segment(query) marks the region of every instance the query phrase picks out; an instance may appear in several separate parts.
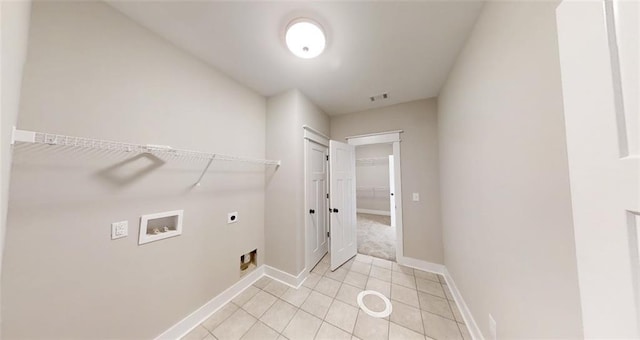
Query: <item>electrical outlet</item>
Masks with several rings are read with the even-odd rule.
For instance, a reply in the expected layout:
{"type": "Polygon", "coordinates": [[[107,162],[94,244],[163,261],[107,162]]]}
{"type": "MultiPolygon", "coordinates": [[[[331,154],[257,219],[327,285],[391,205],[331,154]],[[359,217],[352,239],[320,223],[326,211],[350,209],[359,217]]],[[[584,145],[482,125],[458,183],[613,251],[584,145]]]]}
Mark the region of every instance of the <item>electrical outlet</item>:
{"type": "Polygon", "coordinates": [[[122,221],[120,222],[115,222],[111,224],[111,240],[116,239],[128,236],[128,221],[122,221]]]}
{"type": "Polygon", "coordinates": [[[414,202],[420,201],[420,197],[419,193],[413,193],[413,198],[412,196],[414,202]]]}
{"type": "Polygon", "coordinates": [[[493,315],[489,314],[489,336],[491,340],[497,340],[497,327],[496,322],[492,316],[493,315]]]}
{"type": "Polygon", "coordinates": [[[230,224],[232,223],[236,223],[238,220],[238,212],[230,212],[232,213],[228,213],[227,223],[230,224]]]}

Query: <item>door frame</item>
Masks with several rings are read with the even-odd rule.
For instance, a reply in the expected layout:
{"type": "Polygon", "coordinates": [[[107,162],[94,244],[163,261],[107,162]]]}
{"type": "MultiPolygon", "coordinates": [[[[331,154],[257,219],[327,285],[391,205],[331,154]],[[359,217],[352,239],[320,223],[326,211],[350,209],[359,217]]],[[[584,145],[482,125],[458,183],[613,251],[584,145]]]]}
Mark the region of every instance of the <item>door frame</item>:
{"type": "MultiPolygon", "coordinates": [[[[308,191],[307,184],[309,179],[308,174],[309,166],[307,150],[309,142],[313,142],[325,146],[329,149],[329,142],[330,138],[319,131],[307,125],[303,125],[304,151],[304,208],[304,231],[303,229],[304,237],[304,243],[305,269],[302,271],[308,274],[313,269],[313,265],[308,262],[310,262],[307,244],[308,244],[308,238],[307,231],[309,227],[309,222],[306,216],[306,212],[310,209],[307,195],[308,191]]],[[[327,186],[327,192],[329,192],[328,184],[329,178],[329,169],[327,165],[327,177],[325,182],[327,186]]],[[[325,218],[325,233],[328,229],[329,217],[325,218]]],[[[327,210],[323,213],[327,214],[327,210]]]]}
{"type": "MultiPolygon", "coordinates": [[[[391,227],[396,228],[396,214],[397,212],[395,208],[397,205],[395,191],[396,193],[395,186],[395,167],[396,161],[395,163],[395,158],[392,154],[388,156],[389,162],[389,164],[393,164],[393,180],[391,180],[391,175],[388,177],[389,183],[393,183],[393,192],[390,184],[390,188],[390,196],[394,196],[393,197],[389,197],[390,201],[390,205],[389,205],[391,221],[391,227]],[[392,210],[391,206],[391,203],[393,203],[394,207],[392,210]],[[391,194],[392,192],[394,194],[392,195],[391,194]]],[[[389,167],[390,171],[391,174],[391,168],[391,167],[389,167]]]]}
{"type": "Polygon", "coordinates": [[[393,130],[395,131],[390,131],[366,134],[346,137],[347,143],[351,145],[357,146],[377,144],[387,144],[391,143],[393,147],[395,184],[396,216],[396,262],[399,263],[404,256],[403,249],[403,225],[402,202],[401,167],[401,155],[400,144],[401,140],[400,135],[404,130],[393,130]]]}

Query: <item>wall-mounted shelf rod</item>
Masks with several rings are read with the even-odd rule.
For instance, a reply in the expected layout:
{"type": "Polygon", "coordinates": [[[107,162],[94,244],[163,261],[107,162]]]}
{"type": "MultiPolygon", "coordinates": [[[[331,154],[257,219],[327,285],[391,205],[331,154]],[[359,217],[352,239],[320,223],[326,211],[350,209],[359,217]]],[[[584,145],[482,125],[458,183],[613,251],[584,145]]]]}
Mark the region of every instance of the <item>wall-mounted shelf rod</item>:
{"type": "Polygon", "coordinates": [[[389,161],[388,157],[375,157],[373,158],[360,158],[356,159],[356,163],[359,165],[374,165],[383,164],[389,161]]]}
{"type": "Polygon", "coordinates": [[[157,155],[166,155],[170,156],[203,159],[210,160],[196,184],[197,186],[200,182],[213,160],[246,162],[267,165],[272,165],[279,167],[281,163],[279,160],[268,160],[251,158],[234,156],[183,149],[176,149],[167,145],[141,144],[126,143],[113,141],[46,133],[23,130],[19,130],[14,127],[13,129],[11,143],[13,145],[17,142],[74,147],[89,149],[93,149],[139,153],[149,153],[157,155]]]}
{"type": "Polygon", "coordinates": [[[388,161],[388,157],[384,157],[383,155],[383,157],[365,158],[359,158],[355,160],[359,161],[388,161]]]}

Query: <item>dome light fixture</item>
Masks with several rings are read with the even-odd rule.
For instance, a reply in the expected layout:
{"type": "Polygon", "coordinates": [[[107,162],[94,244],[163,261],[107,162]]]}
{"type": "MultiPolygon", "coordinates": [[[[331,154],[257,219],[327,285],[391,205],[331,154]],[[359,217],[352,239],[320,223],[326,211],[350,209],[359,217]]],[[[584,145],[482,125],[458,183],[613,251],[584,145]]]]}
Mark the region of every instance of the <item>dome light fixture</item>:
{"type": "Polygon", "coordinates": [[[298,57],[306,59],[315,58],[323,52],[326,44],[326,39],[323,30],[319,24],[312,20],[304,18],[300,18],[294,20],[288,25],[285,36],[286,45],[292,53],[298,57]]]}

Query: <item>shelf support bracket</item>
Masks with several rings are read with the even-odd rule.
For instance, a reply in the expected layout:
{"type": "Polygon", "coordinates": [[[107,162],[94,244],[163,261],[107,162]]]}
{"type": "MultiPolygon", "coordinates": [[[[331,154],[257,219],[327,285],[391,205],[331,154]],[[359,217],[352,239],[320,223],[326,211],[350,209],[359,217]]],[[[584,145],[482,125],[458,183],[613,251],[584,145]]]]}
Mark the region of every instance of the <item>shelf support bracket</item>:
{"type": "Polygon", "coordinates": [[[199,186],[201,185],[201,181],[205,175],[212,163],[215,157],[215,155],[214,153],[201,174],[198,180],[195,184],[195,186],[199,186]]]}
{"type": "Polygon", "coordinates": [[[35,141],[35,132],[22,130],[18,130],[14,125],[12,129],[11,141],[11,145],[15,145],[16,142],[25,142],[34,143],[35,141]]]}

